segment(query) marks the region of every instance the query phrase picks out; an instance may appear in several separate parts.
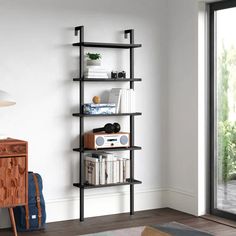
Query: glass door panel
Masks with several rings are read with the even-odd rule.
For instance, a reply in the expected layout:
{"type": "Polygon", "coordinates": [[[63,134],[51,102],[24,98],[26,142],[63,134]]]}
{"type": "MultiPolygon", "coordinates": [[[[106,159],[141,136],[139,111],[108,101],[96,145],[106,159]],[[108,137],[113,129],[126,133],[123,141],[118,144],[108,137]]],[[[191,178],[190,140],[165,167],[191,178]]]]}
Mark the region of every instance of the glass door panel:
{"type": "Polygon", "coordinates": [[[211,177],[212,190],[211,209],[213,214],[215,214],[235,219],[236,209],[236,26],[236,1],[231,0],[213,4],[210,5],[210,16],[211,34],[210,38],[211,58],[211,92],[213,95],[211,98],[211,124],[212,152],[211,167],[212,173],[211,177]]]}

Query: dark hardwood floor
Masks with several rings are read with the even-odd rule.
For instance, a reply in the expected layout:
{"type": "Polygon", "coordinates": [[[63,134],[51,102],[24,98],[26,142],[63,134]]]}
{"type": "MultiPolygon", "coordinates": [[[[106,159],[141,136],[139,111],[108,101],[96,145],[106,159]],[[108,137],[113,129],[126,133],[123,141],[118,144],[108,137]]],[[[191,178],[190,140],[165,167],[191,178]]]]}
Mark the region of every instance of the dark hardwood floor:
{"type": "MultiPolygon", "coordinates": [[[[130,216],[129,214],[120,214],[108,216],[96,217],[88,218],[82,223],[78,220],[65,221],[61,222],[51,223],[47,224],[47,230],[39,232],[18,233],[19,236],[73,236],[90,233],[98,232],[123,228],[165,223],[169,222],[174,221],[208,232],[214,235],[225,236],[236,236],[236,228],[232,227],[233,225],[229,226],[223,225],[219,223],[212,221],[208,219],[199,218],[194,216],[171,209],[166,208],[164,209],[150,210],[146,211],[136,212],[134,216],[130,216]]],[[[8,229],[6,230],[0,230],[0,236],[13,236],[13,233],[8,229]]]]}

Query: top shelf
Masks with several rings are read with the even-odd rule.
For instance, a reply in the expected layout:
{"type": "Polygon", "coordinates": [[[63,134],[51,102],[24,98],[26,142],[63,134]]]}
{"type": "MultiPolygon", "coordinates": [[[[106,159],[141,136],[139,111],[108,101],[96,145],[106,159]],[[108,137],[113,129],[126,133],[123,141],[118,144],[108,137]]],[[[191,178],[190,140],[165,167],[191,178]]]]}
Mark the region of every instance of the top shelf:
{"type": "Polygon", "coordinates": [[[116,48],[125,49],[138,48],[142,46],[141,44],[132,44],[116,43],[107,43],[91,42],[81,42],[79,43],[74,43],[71,45],[76,46],[92,47],[99,48],[116,48]]]}

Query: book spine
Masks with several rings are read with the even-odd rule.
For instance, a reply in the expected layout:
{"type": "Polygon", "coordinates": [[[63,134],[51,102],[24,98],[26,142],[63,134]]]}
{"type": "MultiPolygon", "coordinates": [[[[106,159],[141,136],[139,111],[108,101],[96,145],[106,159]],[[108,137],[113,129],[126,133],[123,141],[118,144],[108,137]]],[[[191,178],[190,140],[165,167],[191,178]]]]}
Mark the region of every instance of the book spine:
{"type": "Polygon", "coordinates": [[[99,166],[99,162],[96,162],[96,177],[95,184],[98,185],[99,185],[99,177],[100,179],[99,175],[100,173],[99,166]]]}
{"type": "Polygon", "coordinates": [[[111,174],[111,161],[106,160],[106,164],[107,170],[106,169],[107,173],[107,182],[105,183],[110,184],[112,183],[111,174]]]}
{"type": "Polygon", "coordinates": [[[84,160],[84,168],[85,166],[84,170],[85,178],[85,183],[86,183],[90,182],[88,180],[88,169],[87,162],[88,161],[84,160]]]}
{"type": "Polygon", "coordinates": [[[116,183],[120,182],[119,181],[119,162],[117,158],[116,163],[116,183]]]}
{"type": "Polygon", "coordinates": [[[136,108],[135,110],[135,92],[132,88],[131,90],[131,111],[132,113],[135,112],[136,108]]]}
{"type": "Polygon", "coordinates": [[[121,113],[126,113],[126,100],[125,89],[122,89],[121,92],[121,102],[120,107],[121,113]]]}
{"type": "Polygon", "coordinates": [[[105,162],[105,184],[108,184],[108,163],[105,159],[104,164],[105,162]]]}
{"type": "Polygon", "coordinates": [[[123,182],[123,173],[122,169],[123,167],[122,158],[119,158],[119,181],[120,183],[123,182]]]}
{"type": "Polygon", "coordinates": [[[92,163],[91,161],[87,161],[88,167],[88,182],[89,184],[93,184],[93,180],[92,175],[93,174],[92,163]]]}
{"type": "Polygon", "coordinates": [[[126,180],[128,178],[129,180],[130,176],[130,159],[126,159],[126,180]]]}
{"type": "Polygon", "coordinates": [[[126,162],[127,161],[123,160],[123,182],[126,182],[126,162]]]}
{"type": "Polygon", "coordinates": [[[113,163],[113,172],[114,170],[113,175],[113,183],[116,183],[117,174],[116,171],[116,160],[114,160],[113,163]]]}
{"type": "Polygon", "coordinates": [[[105,182],[106,178],[105,172],[106,174],[105,167],[106,169],[105,162],[104,158],[103,158],[101,163],[102,167],[101,170],[102,168],[101,177],[101,183],[99,184],[103,184],[107,183],[105,182]]]}

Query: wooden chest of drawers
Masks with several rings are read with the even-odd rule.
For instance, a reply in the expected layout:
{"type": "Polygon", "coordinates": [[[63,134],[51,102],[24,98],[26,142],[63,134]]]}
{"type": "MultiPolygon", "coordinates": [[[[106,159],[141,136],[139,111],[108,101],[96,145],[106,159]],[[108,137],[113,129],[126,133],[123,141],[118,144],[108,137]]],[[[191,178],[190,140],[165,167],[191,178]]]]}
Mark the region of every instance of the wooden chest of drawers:
{"type": "Polygon", "coordinates": [[[13,213],[12,208],[16,206],[28,204],[28,145],[26,141],[23,141],[9,138],[9,139],[0,140],[0,208],[6,207],[9,208],[10,215],[13,226],[15,228],[14,221],[14,217],[13,213]]]}

